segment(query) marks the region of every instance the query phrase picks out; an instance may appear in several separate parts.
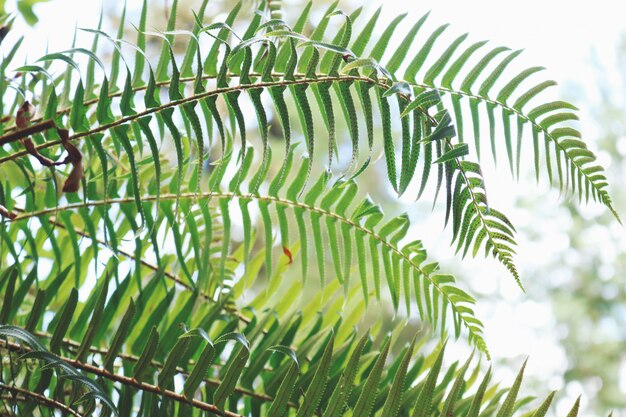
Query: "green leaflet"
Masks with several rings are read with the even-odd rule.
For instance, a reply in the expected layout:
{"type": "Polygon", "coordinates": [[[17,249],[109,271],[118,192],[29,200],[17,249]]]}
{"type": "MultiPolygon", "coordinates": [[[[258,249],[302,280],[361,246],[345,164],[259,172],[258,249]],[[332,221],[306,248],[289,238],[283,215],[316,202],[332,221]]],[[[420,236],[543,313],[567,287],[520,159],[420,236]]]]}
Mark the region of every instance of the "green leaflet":
{"type": "Polygon", "coordinates": [[[436,40],[445,30],[449,25],[446,24],[441,26],[436,29],[426,41],[413,59],[409,64],[405,73],[404,78],[409,81],[415,82],[417,72],[421,69],[436,40]]]}
{"type": "Polygon", "coordinates": [[[133,372],[134,372],[133,377],[136,379],[141,380],[144,372],[150,364],[152,359],[156,353],[158,347],[159,335],[155,325],[153,326],[150,331],[149,335],[146,340],[145,344],[141,350],[141,355],[135,365],[133,372]]]}
{"type": "Polygon", "coordinates": [[[215,393],[214,400],[215,404],[218,408],[223,409],[227,398],[231,395],[234,390],[236,382],[241,374],[248,359],[249,353],[249,349],[247,345],[242,345],[233,354],[232,358],[234,358],[226,369],[219,386],[215,393]]]}
{"type": "Polygon", "coordinates": [[[84,89],[83,85],[82,80],[79,80],[72,102],[72,109],[70,115],[70,124],[73,130],[77,132],[81,132],[89,130],[90,125],[86,117],[86,107],[84,104],[84,89]]]}
{"type": "MultiPolygon", "coordinates": [[[[158,63],[156,69],[156,77],[157,81],[161,81],[167,78],[167,67],[171,58],[170,47],[174,40],[174,35],[165,35],[164,41],[162,45],[158,63]]],[[[177,16],[178,0],[174,0],[168,11],[169,18],[167,24],[166,31],[173,31],[175,28],[177,16]]]]}
{"type": "Polygon", "coordinates": [[[430,12],[427,12],[417,21],[407,33],[400,46],[394,53],[387,65],[387,68],[390,73],[394,73],[398,71],[399,68],[404,61],[407,53],[417,34],[430,14],[430,12]]]}
{"type": "MultiPolygon", "coordinates": [[[[334,1],[328,8],[323,16],[321,20],[316,26],[313,32],[309,38],[310,40],[315,42],[319,45],[325,44],[321,41],[328,26],[329,19],[333,12],[336,8],[338,1],[334,1]]],[[[311,62],[311,58],[314,53],[314,48],[308,46],[302,54],[302,56],[298,65],[298,72],[305,72],[308,67],[309,67],[311,62]]]]}
{"type": "Polygon", "coordinates": [[[50,342],[50,351],[53,353],[58,354],[64,337],[69,328],[76,306],[78,298],[78,291],[74,288],[73,288],[62,309],[58,314],[59,318],[56,322],[56,326],[50,342]]]}
{"type": "MultiPolygon", "coordinates": [[[[113,55],[111,63],[111,70],[109,79],[110,79],[112,90],[117,90],[117,78],[119,74],[119,68],[120,60],[122,57],[121,52],[118,48],[114,48],[113,55]]],[[[124,6],[122,13],[119,23],[118,30],[115,39],[118,40],[122,40],[124,36],[124,30],[126,18],[126,9],[124,6]]]]}
{"type": "Polygon", "coordinates": [[[294,389],[296,380],[299,374],[299,369],[297,363],[293,362],[290,366],[286,376],[283,380],[268,411],[268,417],[282,417],[287,411],[287,403],[294,389]]]}
{"type": "Polygon", "coordinates": [[[131,301],[121,321],[121,324],[116,331],[115,335],[106,355],[104,359],[104,363],[103,367],[112,373],[113,368],[113,362],[128,335],[129,327],[135,313],[135,305],[131,298],[131,301]]]}
{"type": "MultiPolygon", "coordinates": [[[[287,409],[288,401],[295,386],[296,379],[300,372],[299,361],[294,351],[289,347],[282,345],[278,345],[274,346],[271,346],[262,353],[263,356],[277,352],[281,353],[289,357],[289,361],[283,365],[291,364],[288,369],[286,377],[281,383],[269,409],[268,415],[273,416],[283,416],[287,409]]],[[[283,337],[289,331],[286,329],[277,335],[277,339],[283,337]]],[[[265,345],[258,347],[264,349],[265,345]]],[[[275,354],[273,358],[277,358],[275,354]]]]}
{"type": "Polygon", "coordinates": [[[194,108],[196,103],[195,102],[190,104],[186,104],[182,106],[183,113],[191,125],[196,139],[196,161],[193,162],[196,164],[196,176],[197,178],[194,191],[199,192],[201,189],[202,176],[205,150],[204,147],[204,138],[200,120],[194,108]]]}
{"type": "Polygon", "coordinates": [[[551,404],[556,393],[556,391],[552,391],[546,398],[542,403],[534,412],[531,417],[544,417],[546,414],[551,404]]]}
{"type": "Polygon", "coordinates": [[[95,300],[95,305],[86,331],[82,338],[82,342],[76,355],[78,361],[84,362],[93,341],[99,328],[101,318],[107,296],[109,280],[110,275],[106,274],[97,294],[97,298],[95,300]]]}
{"type": "MultiPolygon", "coordinates": [[[[210,75],[218,75],[217,65],[218,59],[217,59],[219,47],[221,42],[226,40],[229,34],[232,30],[230,28],[235,20],[241,8],[242,3],[238,2],[230,12],[224,22],[225,26],[220,29],[212,46],[204,62],[204,72],[210,75]]],[[[224,61],[227,60],[225,56],[224,61]]]]}
{"type": "Polygon", "coordinates": [[[361,338],[354,348],[352,353],[338,384],[336,385],[328,402],[328,405],[323,415],[325,417],[336,417],[341,415],[346,406],[345,402],[352,392],[358,369],[358,366],[364,350],[365,346],[369,339],[369,334],[365,333],[361,338]]]}
{"type": "Polygon", "coordinates": [[[572,408],[567,415],[567,417],[577,417],[580,405],[580,396],[579,396],[576,401],[572,408]]]}
{"type": "Polygon", "coordinates": [[[416,339],[414,336],[409,347],[403,353],[399,368],[396,370],[391,388],[384,405],[381,417],[396,417],[399,413],[405,382],[406,375],[410,360],[411,360],[415,345],[416,339]]]}
{"type": "MultiPolygon", "coordinates": [[[[182,70],[182,74],[184,77],[193,76],[192,61],[195,54],[198,58],[200,57],[199,50],[199,46],[197,42],[189,42],[187,46],[181,66],[182,70]]],[[[199,22],[202,22],[208,2],[208,0],[203,0],[198,9],[197,7],[196,22],[191,33],[191,34],[197,37],[202,26],[199,22]]],[[[200,67],[196,68],[198,73],[202,73],[202,63],[200,63],[200,67]]]]}
{"type": "Polygon", "coordinates": [[[515,409],[515,405],[520,386],[523,378],[523,375],[527,360],[525,360],[515,380],[499,410],[498,409],[497,417],[508,417],[512,416],[515,409]]]}
{"type": "Polygon", "coordinates": [[[324,349],[323,354],[318,363],[317,368],[309,386],[305,393],[303,403],[298,409],[297,417],[309,417],[313,416],[318,406],[325,389],[326,389],[327,376],[331,362],[333,352],[334,340],[334,335],[331,334],[327,344],[324,349]]]}
{"type": "Polygon", "coordinates": [[[388,179],[394,190],[398,191],[397,175],[395,157],[395,149],[391,132],[391,122],[390,107],[386,97],[382,97],[382,91],[378,87],[376,90],[378,98],[379,107],[381,112],[383,128],[384,151],[387,169],[387,173],[388,179]]]}
{"type": "MultiPolygon", "coordinates": [[[[503,59],[492,71],[483,82],[480,87],[478,94],[481,96],[488,97],[488,94],[491,89],[507,67],[515,58],[521,54],[522,50],[518,50],[512,52],[503,59]]],[[[511,88],[508,85],[507,88],[511,88]]]]}
{"type": "Polygon", "coordinates": [[[437,60],[426,72],[424,76],[424,82],[425,84],[433,86],[436,78],[443,71],[455,52],[463,41],[468,37],[468,33],[466,33],[456,38],[447,48],[437,60]]]}
{"type": "Polygon", "coordinates": [[[145,56],[144,54],[146,46],[146,39],[145,35],[146,27],[146,21],[148,9],[148,4],[147,0],[143,0],[142,5],[139,24],[137,34],[137,39],[136,43],[138,50],[135,54],[135,66],[133,76],[133,86],[139,86],[143,84],[143,73],[145,62],[145,56]]]}
{"type": "Polygon", "coordinates": [[[4,289],[5,293],[3,299],[3,305],[0,311],[0,323],[4,324],[8,322],[10,317],[14,295],[15,287],[19,271],[16,265],[8,269],[4,273],[4,278],[7,282],[6,286],[4,289]]]}
{"type": "Polygon", "coordinates": [[[158,386],[162,389],[170,389],[173,383],[172,379],[180,359],[185,353],[190,342],[190,338],[182,338],[178,337],[176,343],[169,353],[165,362],[158,376],[158,386]]]}
{"type": "Polygon", "coordinates": [[[537,72],[541,71],[545,69],[544,67],[534,66],[536,67],[531,67],[524,70],[519,74],[508,82],[500,91],[497,97],[497,101],[505,104],[510,97],[523,81],[533,74],[537,72]]]}
{"type": "MultiPolygon", "coordinates": [[[[189,399],[193,397],[197,389],[203,381],[207,372],[215,357],[215,347],[204,330],[198,329],[200,331],[207,343],[203,349],[197,362],[194,366],[188,378],[186,379],[184,387],[184,396],[189,399]]],[[[187,337],[185,334],[181,337],[187,337]]],[[[191,331],[186,334],[189,335],[191,331]]]]}
{"type": "Polygon", "coordinates": [[[134,152],[128,133],[129,128],[125,125],[123,125],[114,128],[115,138],[120,141],[129,161],[132,179],[133,195],[136,204],[137,210],[141,217],[142,221],[141,227],[143,227],[145,223],[145,219],[143,211],[139,181],[139,176],[134,152]]]}
{"type": "Polygon", "coordinates": [[[422,387],[415,406],[411,415],[413,417],[421,417],[430,415],[432,408],[432,403],[437,379],[440,371],[443,358],[443,354],[445,350],[445,342],[440,350],[434,365],[432,366],[422,387]]]}
{"type": "Polygon", "coordinates": [[[367,417],[371,415],[373,405],[376,395],[381,375],[390,347],[390,337],[385,342],[385,343],[381,352],[376,360],[370,373],[365,383],[354,408],[354,415],[357,415],[367,417]]]}
{"type": "Polygon", "coordinates": [[[172,116],[173,116],[173,109],[167,109],[161,113],[163,120],[169,131],[171,135],[175,145],[176,155],[177,161],[177,169],[176,192],[177,196],[175,212],[178,213],[179,201],[179,197],[181,190],[181,186],[183,175],[183,158],[182,139],[178,129],[174,123],[172,116]]]}
{"type": "MultiPolygon", "coordinates": [[[[297,85],[290,88],[296,102],[301,123],[305,137],[307,150],[309,159],[313,160],[314,156],[314,132],[311,108],[310,107],[306,94],[307,85],[297,85]]],[[[309,169],[307,172],[307,178],[310,176],[312,165],[309,165],[309,169]]]]}
{"type": "Polygon", "coordinates": [[[381,60],[385,52],[393,34],[395,30],[398,25],[407,15],[406,13],[399,15],[390,22],[381,36],[379,37],[377,42],[374,46],[370,54],[370,57],[377,61],[381,60]]]}
{"type": "Polygon", "coordinates": [[[454,417],[456,404],[460,397],[462,393],[463,386],[465,383],[464,376],[474,355],[474,351],[472,353],[463,366],[458,372],[453,385],[450,391],[447,395],[446,401],[444,403],[443,408],[441,413],[442,417],[454,417]]]}
{"type": "Polygon", "coordinates": [[[465,143],[453,145],[452,149],[447,150],[442,156],[432,163],[441,164],[461,158],[469,154],[469,146],[465,143]]]}

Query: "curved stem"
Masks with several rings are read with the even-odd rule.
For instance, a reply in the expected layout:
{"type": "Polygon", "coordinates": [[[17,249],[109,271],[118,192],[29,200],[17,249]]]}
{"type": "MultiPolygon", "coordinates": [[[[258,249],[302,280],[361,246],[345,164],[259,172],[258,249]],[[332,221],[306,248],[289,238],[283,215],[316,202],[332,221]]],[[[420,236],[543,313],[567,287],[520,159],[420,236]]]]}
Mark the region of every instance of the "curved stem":
{"type": "MultiPolygon", "coordinates": [[[[525,292],[525,290],[515,269],[511,270],[511,262],[503,256],[496,243],[491,230],[488,226],[481,210],[473,188],[467,176],[467,174],[463,168],[458,158],[453,159],[456,164],[470,195],[471,199],[471,203],[474,207],[487,236],[487,238],[491,243],[493,250],[497,253],[497,257],[500,262],[509,269],[516,281],[519,287],[525,292]]],[[[448,139],[446,139],[446,144],[451,147],[452,145],[448,139]]]]}
{"type": "Polygon", "coordinates": [[[423,84],[404,81],[417,88],[430,89],[434,89],[461,97],[465,97],[492,104],[497,106],[511,113],[529,123],[543,133],[546,138],[553,142],[559,151],[563,152],[565,157],[584,177],[586,182],[590,184],[597,192],[603,203],[608,205],[609,209],[616,214],[611,205],[604,201],[604,197],[605,193],[602,188],[598,188],[596,184],[585,171],[582,166],[578,164],[576,160],[568,157],[566,150],[552,134],[535,120],[530,118],[520,110],[512,107],[503,102],[485,97],[445,87],[437,87],[423,84]]]}
{"type": "MultiPolygon", "coordinates": [[[[195,199],[210,198],[247,199],[278,204],[293,208],[299,208],[328,217],[348,225],[355,229],[372,237],[409,264],[413,269],[417,271],[436,288],[439,293],[448,301],[451,307],[461,318],[465,322],[460,312],[456,309],[456,305],[437,283],[432,278],[429,273],[400,249],[372,230],[362,226],[351,219],[330,211],[303,203],[274,196],[262,196],[254,194],[242,194],[230,192],[206,192],[200,193],[161,194],[158,200],[195,199]]],[[[61,211],[100,206],[106,204],[123,204],[134,203],[134,198],[120,198],[116,199],[96,200],[71,204],[60,207],[44,209],[19,215],[13,220],[15,222],[25,220],[30,218],[61,211]]],[[[157,196],[148,195],[142,197],[143,202],[156,201],[157,196]]],[[[477,336],[468,324],[466,327],[472,336],[477,336]]]]}

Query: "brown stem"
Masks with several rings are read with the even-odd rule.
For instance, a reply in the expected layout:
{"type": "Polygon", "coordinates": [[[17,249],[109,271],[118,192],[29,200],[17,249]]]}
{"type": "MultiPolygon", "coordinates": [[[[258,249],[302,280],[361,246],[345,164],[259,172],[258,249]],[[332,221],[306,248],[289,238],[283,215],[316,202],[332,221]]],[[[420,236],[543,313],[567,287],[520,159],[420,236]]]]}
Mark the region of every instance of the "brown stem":
{"type": "MultiPolygon", "coordinates": [[[[61,357],[59,358],[76,368],[92,374],[97,375],[111,381],[120,383],[147,392],[151,392],[166,397],[175,401],[188,404],[198,409],[204,410],[216,415],[228,417],[245,417],[239,414],[221,410],[215,405],[194,399],[187,399],[182,395],[170,390],[164,389],[154,385],[145,383],[132,378],[111,373],[95,366],[72,359],[61,357]]],[[[32,350],[20,344],[6,341],[0,339],[0,345],[11,351],[17,352],[27,350],[32,350]]]]}
{"type": "MultiPolygon", "coordinates": [[[[244,389],[245,388],[235,387],[234,392],[250,397],[258,399],[262,401],[269,402],[273,401],[272,397],[244,389]]],[[[81,345],[73,340],[67,339],[63,339],[63,343],[67,346],[69,351],[77,351],[81,345]]],[[[125,360],[138,363],[139,357],[130,354],[120,353],[116,356],[125,360]]],[[[104,349],[100,349],[92,346],[89,349],[91,353],[96,353],[104,356],[109,352],[104,349]]],[[[219,380],[208,378],[204,378],[203,380],[207,385],[211,385],[216,387],[220,384],[219,380]]],[[[51,334],[44,332],[35,332],[34,335],[45,338],[51,338],[51,334]]],[[[188,377],[189,373],[180,367],[176,367],[176,372],[181,375],[188,377]]],[[[153,367],[157,369],[162,369],[163,365],[153,360],[150,364],[153,367]]],[[[295,408],[298,406],[290,402],[288,406],[295,408]]],[[[267,371],[271,371],[271,369],[264,368],[267,371]]]]}
{"type": "Polygon", "coordinates": [[[35,124],[19,130],[14,131],[4,136],[0,137],[0,147],[13,142],[23,139],[36,133],[39,133],[56,127],[56,126],[53,120],[47,120],[40,123],[35,124]]]}
{"type": "Polygon", "coordinates": [[[33,392],[21,388],[0,383],[0,392],[5,391],[12,392],[15,396],[19,395],[23,396],[22,398],[11,396],[2,396],[2,398],[12,400],[10,399],[16,400],[14,399],[25,401],[33,400],[48,407],[58,409],[73,416],[82,417],[78,412],[62,403],[38,393],[33,392]]]}
{"type": "MultiPolygon", "coordinates": [[[[169,102],[160,106],[150,108],[132,115],[123,117],[111,123],[104,124],[84,132],[78,133],[68,138],[71,141],[81,139],[139,119],[146,116],[157,113],[169,108],[174,108],[189,103],[195,102],[208,97],[239,91],[245,91],[253,89],[306,84],[313,84],[331,82],[348,82],[359,81],[378,84],[376,80],[363,76],[341,75],[343,76],[330,76],[313,79],[309,79],[283,80],[250,84],[219,88],[169,102]]],[[[4,157],[0,158],[0,164],[27,154],[28,152],[22,151],[18,151],[4,157]]],[[[38,145],[36,149],[39,150],[62,144],[62,142],[57,140],[48,142],[38,145]]]]}

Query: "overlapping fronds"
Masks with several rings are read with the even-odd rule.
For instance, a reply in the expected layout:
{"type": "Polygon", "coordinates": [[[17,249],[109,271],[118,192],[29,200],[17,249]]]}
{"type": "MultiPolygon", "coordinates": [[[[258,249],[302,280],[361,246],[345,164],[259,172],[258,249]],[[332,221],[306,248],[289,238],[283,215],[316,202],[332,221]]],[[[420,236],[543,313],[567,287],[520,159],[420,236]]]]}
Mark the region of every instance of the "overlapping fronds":
{"type": "MultiPolygon", "coordinates": [[[[434,45],[446,26],[435,29],[411,58],[408,53],[428,21],[424,15],[401,40],[392,37],[404,16],[396,18],[373,43],[379,10],[357,31],[361,8],[348,15],[332,4],[310,34],[307,30],[311,3],[293,24],[284,20],[278,3],[262,2],[257,13],[242,19],[247,5],[237,4],[222,22],[206,22],[207,0],[200,3],[192,30],[177,30],[175,0],[164,32],[146,32],[148,1],[144,1],[135,42],[125,39],[126,14],[115,38],[98,29],[80,29],[94,39],[90,49],[79,46],[45,55],[35,62],[9,69],[22,41],[15,41],[0,64],[0,160],[1,272],[0,350],[13,362],[2,374],[2,397],[27,415],[37,407],[84,415],[95,409],[127,415],[256,415],[337,416],[512,415],[526,400],[516,401],[522,374],[509,391],[488,384],[490,372],[475,390],[478,367],[463,382],[471,361],[441,373],[442,350],[423,357],[414,340],[408,347],[377,330],[359,340],[368,303],[375,299],[385,314],[402,310],[444,335],[465,335],[481,351],[487,353],[482,324],[473,314],[474,299],[457,286],[456,279],[430,260],[406,214],[386,219],[380,206],[362,191],[361,174],[383,156],[387,182],[398,195],[436,199],[443,189],[454,249],[461,254],[491,253],[521,283],[513,260],[515,228],[505,215],[490,205],[480,166],[468,159],[481,154],[481,123],[487,117],[492,155],[503,142],[511,171],[519,173],[523,138],[530,137],[538,176],[542,154],[550,181],[557,176],[561,187],[602,202],[613,211],[602,169],[569,121],[576,118],[575,107],[563,102],[533,104],[551,81],[525,87],[538,68],[528,69],[506,81],[506,68],[518,54],[498,47],[482,55],[475,67],[465,68],[486,43],[479,42],[461,50],[465,34],[436,57],[434,45]],[[163,42],[156,60],[146,47],[149,36],[163,42]],[[100,47],[113,51],[110,65],[101,60],[100,47]],[[325,32],[332,24],[338,28],[331,40],[325,32]],[[390,42],[400,45],[388,59],[390,42]],[[31,366],[36,359],[49,365],[31,366]],[[184,38],[184,53],[176,49],[184,38]]],[[[552,394],[533,415],[545,415],[552,394]]]]}
{"type": "MultiPolygon", "coordinates": [[[[510,165],[519,167],[524,125],[532,126],[535,164],[539,168],[539,140],[542,136],[546,145],[545,162],[551,179],[554,164],[561,184],[611,205],[601,167],[591,164],[595,158],[580,139],[579,132],[564,123],[576,117],[571,105],[561,102],[542,104],[524,113],[523,108],[540,92],[553,83],[546,82],[523,92],[524,81],[539,69],[526,70],[505,85],[493,100],[488,95],[518,51],[509,55],[492,71],[486,74],[488,65],[506,48],[497,48],[489,52],[463,77],[463,65],[484,43],[473,44],[456,59],[451,59],[466,36],[460,38],[426,70],[421,85],[416,79],[443,27],[434,32],[408,66],[401,82],[397,73],[407,59],[408,47],[425,21],[421,18],[385,67],[381,65],[393,30],[386,30],[372,48],[367,58],[362,58],[374,29],[377,13],[352,42],[352,25],[359,13],[348,16],[332,42],[321,41],[328,21],[338,14],[332,6],[315,32],[308,36],[297,31],[309,8],[293,28],[279,18],[263,22],[259,15],[254,18],[241,38],[233,33],[231,46],[227,41],[240,6],[236,6],[225,22],[201,26],[202,15],[192,32],[170,30],[164,34],[140,32],[134,74],[128,66],[125,79],[120,89],[113,83],[121,72],[118,48],[110,76],[103,74],[99,93],[86,98],[83,77],[88,85],[94,85],[95,67],[105,68],[93,51],[81,48],[45,55],[40,62],[62,61],[69,66],[63,79],[55,81],[42,66],[26,65],[19,70],[37,74],[28,87],[33,91],[44,119],[51,120],[57,128],[69,124],[73,132],[67,140],[73,143],[83,141],[88,148],[104,134],[115,137],[116,147],[129,155],[132,190],[138,202],[141,198],[135,171],[146,141],[155,165],[157,195],[168,178],[160,178],[159,148],[171,140],[176,154],[178,193],[186,176],[185,161],[195,168],[195,189],[199,191],[207,145],[212,146],[212,138],[218,135],[224,152],[228,134],[240,137],[241,158],[247,148],[248,124],[252,122],[242,111],[242,98],[247,96],[255,111],[265,165],[270,144],[267,126],[270,114],[281,122],[286,149],[289,149],[294,128],[287,101],[294,100],[309,157],[315,161],[321,137],[314,113],[319,113],[327,132],[329,169],[335,159],[334,150],[341,146],[335,135],[337,101],[348,128],[352,150],[347,175],[360,173],[370,162],[380,126],[389,182],[400,195],[410,190],[421,196],[430,178],[437,177],[436,189],[446,184],[448,205],[459,198],[454,192],[452,177],[459,170],[462,178],[469,177],[460,161],[472,151],[463,138],[462,102],[467,99],[472,116],[475,154],[480,155],[480,106],[485,103],[490,129],[491,148],[495,157],[497,123],[494,115],[497,108],[503,113],[504,138],[510,165]],[[147,85],[136,68],[144,68],[146,63],[141,46],[148,34],[164,36],[164,45],[156,71],[148,64],[147,85]],[[175,36],[187,36],[189,40],[181,71],[170,46],[175,36]],[[400,143],[395,140],[391,122],[393,101],[402,116],[400,143]],[[74,81],[71,74],[80,67],[73,58],[84,54],[90,61],[87,74],[74,81]],[[200,41],[204,35],[214,42],[207,56],[202,53],[200,41]],[[517,122],[517,144],[513,146],[510,119],[514,116],[517,122]],[[443,107],[440,95],[451,97],[452,116],[443,107]],[[364,113],[365,135],[359,131],[359,113],[364,113]],[[367,156],[362,156],[360,142],[367,138],[367,156]],[[177,126],[180,117],[186,129],[186,136],[180,133],[177,126]],[[72,100],[71,107],[63,108],[59,102],[63,98],[72,100]],[[472,86],[484,77],[477,94],[472,93],[472,86]],[[140,92],[143,96],[144,110],[137,110],[140,92]],[[158,122],[160,138],[155,133],[150,122],[158,122]],[[429,175],[434,161],[438,175],[429,175]],[[228,117],[223,114],[221,98],[226,105],[228,117]],[[185,137],[195,139],[184,148],[185,137]],[[506,104],[511,97],[517,97],[514,104],[506,104]],[[458,90],[452,86],[463,78],[458,90]],[[433,107],[437,108],[435,116],[428,113],[433,107]],[[98,123],[92,127],[88,117],[98,123]],[[181,79],[181,74],[196,74],[181,79]],[[167,98],[160,92],[167,89],[167,98]],[[551,157],[552,146],[557,152],[551,157]],[[64,91],[60,98],[57,89],[64,91]]],[[[29,166],[21,157],[28,153],[47,153],[46,149],[63,144],[48,121],[30,127],[30,131],[6,129],[0,143],[14,147],[0,158],[1,163],[12,161],[29,166]],[[34,150],[19,147],[27,133],[35,135],[34,150]]],[[[518,277],[510,252],[500,253],[502,245],[493,243],[497,234],[484,222],[460,222],[462,233],[477,242],[481,242],[518,277]]],[[[475,213],[480,211],[478,199],[470,198],[475,213]]],[[[89,30],[96,36],[114,40],[101,31],[89,30]]],[[[110,187],[104,174],[106,191],[110,187]]],[[[506,244],[514,245],[512,236],[506,244]]]]}
{"type": "Polygon", "coordinates": [[[0,350],[9,362],[14,384],[1,384],[3,400],[14,410],[29,412],[58,409],[71,415],[81,415],[99,409],[100,415],[199,415],[206,412],[224,416],[344,415],[419,416],[456,415],[513,416],[529,411],[529,406],[538,407],[530,414],[544,416],[553,398],[554,392],[542,403],[530,397],[518,398],[524,366],[509,389],[491,381],[491,369],[481,377],[480,365],[470,357],[463,364],[456,362],[446,369],[443,365],[445,344],[430,353],[423,346],[425,339],[406,341],[400,337],[377,337],[373,334],[358,335],[336,315],[311,317],[299,314],[281,320],[271,311],[248,315],[249,323],[243,323],[221,313],[222,306],[202,304],[194,293],[178,300],[172,311],[162,302],[155,306],[148,303],[161,290],[159,278],[151,281],[136,302],[127,296],[136,284],[130,274],[105,303],[106,286],[96,287],[85,303],[77,302],[76,290],[47,327],[32,334],[21,326],[38,311],[36,302],[29,314],[26,308],[20,308],[8,319],[18,326],[0,326],[0,350]],[[320,332],[325,321],[336,330],[320,332]],[[48,364],[62,370],[56,374],[48,364]],[[182,325],[175,320],[182,317],[186,323],[182,325]],[[46,366],[32,366],[38,362],[46,366]]]}
{"type": "MultiPolygon", "coordinates": [[[[409,218],[405,215],[385,220],[382,209],[367,198],[359,198],[355,181],[338,181],[329,186],[329,173],[325,171],[301,197],[310,163],[305,157],[297,171],[293,170],[295,145],[273,179],[267,177],[268,171],[254,169],[254,150],[249,148],[240,170],[229,152],[218,164],[208,179],[211,189],[205,192],[163,193],[137,200],[131,197],[100,199],[57,205],[36,211],[11,208],[17,215],[11,223],[14,227],[4,230],[15,246],[27,246],[30,239],[46,242],[56,249],[48,256],[35,253],[32,260],[16,254],[12,261],[23,271],[47,258],[53,261],[59,271],[72,265],[75,278],[61,283],[60,292],[65,293],[71,286],[82,287],[92,264],[102,262],[103,252],[116,256],[113,261],[115,277],[119,277],[121,267],[127,260],[134,264],[134,274],[138,280],[147,272],[162,271],[167,279],[210,300],[218,293],[226,293],[235,301],[262,276],[273,279],[274,273],[285,273],[306,285],[307,276],[314,272],[319,279],[318,290],[327,288],[327,274],[337,278],[347,296],[353,286],[360,287],[365,305],[372,296],[381,301],[381,283],[386,284],[394,309],[398,310],[402,299],[408,316],[417,303],[418,317],[445,331],[447,317],[454,323],[454,333],[458,337],[464,327],[468,332],[470,340],[486,353],[481,324],[471,309],[474,299],[456,286],[454,277],[441,272],[437,263],[430,262],[420,241],[408,241],[409,218]],[[33,219],[47,223],[37,232],[19,235],[33,219]],[[300,258],[300,269],[293,265],[286,271],[275,271],[281,259],[291,264],[298,253],[300,258]],[[233,216],[243,230],[242,243],[235,243],[233,237],[233,216]],[[227,171],[237,172],[235,176],[222,187],[223,177],[227,171]],[[276,228],[282,250],[274,250],[276,228]],[[124,249],[126,239],[134,243],[134,250],[124,249]],[[270,183],[266,192],[258,190],[261,183],[270,183]],[[178,203],[182,222],[174,218],[178,203]],[[140,223],[142,217],[146,219],[143,233],[140,223]],[[168,247],[160,243],[169,241],[175,245],[168,247]],[[235,284],[237,293],[229,294],[235,284]],[[154,262],[145,261],[153,256],[154,262]]],[[[138,183],[153,176],[152,166],[139,166],[133,175],[138,183]]],[[[87,173],[87,178],[97,175],[97,171],[87,173]]],[[[120,163],[128,161],[118,155],[120,163]]]]}

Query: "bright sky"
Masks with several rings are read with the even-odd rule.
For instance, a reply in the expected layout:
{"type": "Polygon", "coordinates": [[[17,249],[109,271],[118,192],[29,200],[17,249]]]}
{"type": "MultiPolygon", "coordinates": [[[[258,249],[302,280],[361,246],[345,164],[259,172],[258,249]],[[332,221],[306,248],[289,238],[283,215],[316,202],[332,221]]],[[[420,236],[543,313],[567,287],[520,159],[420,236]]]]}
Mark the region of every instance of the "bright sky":
{"type": "MultiPolygon", "coordinates": [[[[531,0],[516,2],[497,0],[464,1],[460,0],[440,0],[431,2],[399,0],[385,0],[382,16],[391,17],[408,10],[411,16],[404,21],[411,24],[428,10],[432,10],[427,29],[432,30],[443,22],[451,24],[442,40],[468,32],[472,41],[487,39],[492,40],[491,46],[505,45],[515,49],[526,49],[514,66],[519,70],[532,65],[542,65],[548,68],[544,76],[558,81],[565,86],[580,88],[590,97],[594,97],[594,81],[597,75],[590,59],[593,50],[597,55],[598,61],[607,71],[611,80],[618,80],[615,60],[616,42],[621,34],[626,33],[626,23],[622,2],[602,0],[595,1],[531,0]]],[[[528,374],[539,377],[548,385],[544,390],[562,388],[562,380],[557,375],[562,374],[567,365],[561,349],[550,335],[556,324],[551,317],[550,307],[532,300],[532,288],[527,296],[522,295],[511,279],[499,270],[497,278],[493,276],[493,262],[468,264],[482,277],[473,286],[486,293],[493,292],[494,285],[504,302],[493,306],[481,306],[478,313],[485,321],[488,341],[493,357],[508,358],[512,369],[518,368],[526,354],[530,355],[528,374]]],[[[50,52],[66,49],[70,46],[75,26],[96,27],[101,2],[81,0],[55,0],[36,6],[36,12],[42,19],[37,29],[26,33],[26,42],[31,60],[41,55],[48,41],[50,52]]],[[[544,184],[537,189],[533,183],[512,187],[509,175],[503,175],[500,183],[492,176],[487,175],[490,193],[501,203],[500,208],[522,223],[530,221],[526,212],[511,206],[514,199],[511,193],[536,192],[545,193],[552,205],[558,204],[558,191],[548,192],[544,184]]],[[[537,260],[537,254],[543,251],[559,251],[559,242],[565,229],[563,225],[550,225],[544,242],[520,242],[520,246],[528,245],[529,249],[521,250],[519,264],[537,260]]],[[[574,386],[567,389],[568,400],[559,402],[557,410],[560,415],[565,415],[566,409],[583,388],[574,386]]],[[[420,231],[426,236],[441,235],[441,224],[429,227],[425,223],[420,231]]],[[[596,132],[592,123],[581,123],[582,135],[592,141],[596,132]]],[[[449,236],[445,232],[442,239],[435,241],[435,253],[447,250],[449,236]]],[[[512,371],[501,375],[505,383],[511,383],[512,371]]],[[[584,120],[587,103],[577,102],[584,120]]],[[[595,210],[590,206],[581,210],[595,210]]],[[[626,416],[617,412],[613,416],[626,416]]]]}

